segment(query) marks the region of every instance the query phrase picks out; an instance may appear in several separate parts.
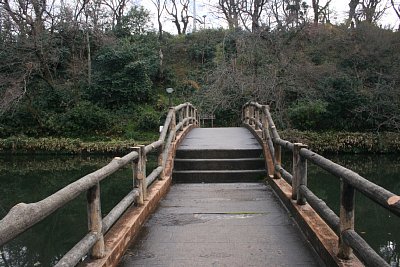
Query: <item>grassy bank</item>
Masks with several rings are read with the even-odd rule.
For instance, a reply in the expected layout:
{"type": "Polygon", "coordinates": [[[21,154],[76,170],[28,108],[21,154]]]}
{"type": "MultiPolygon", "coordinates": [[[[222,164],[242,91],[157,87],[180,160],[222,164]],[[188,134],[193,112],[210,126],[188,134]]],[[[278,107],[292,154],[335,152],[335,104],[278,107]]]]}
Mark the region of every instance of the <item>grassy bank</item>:
{"type": "Polygon", "coordinates": [[[283,131],[280,131],[281,138],[293,142],[300,142],[308,145],[311,150],[321,153],[400,153],[400,133],[389,132],[375,133],[344,132],[322,132],[322,133],[294,130],[287,130],[283,131]]]}
{"type": "MultiPolygon", "coordinates": [[[[322,132],[324,133],[293,130],[280,131],[281,138],[293,142],[300,142],[308,145],[311,150],[321,153],[400,153],[400,133],[387,132],[381,133],[336,132],[322,132]]],[[[115,139],[96,141],[87,141],[77,138],[56,138],[52,137],[44,138],[12,137],[5,139],[0,139],[0,153],[46,153],[69,154],[91,154],[89,153],[104,154],[108,153],[117,154],[122,154],[130,151],[130,147],[142,144],[149,144],[158,138],[158,134],[153,137],[147,136],[148,140],[119,139],[115,139]]]]}
{"type": "Polygon", "coordinates": [[[0,153],[44,153],[67,154],[122,154],[130,152],[132,147],[141,144],[148,144],[157,139],[159,137],[155,135],[154,140],[115,139],[96,141],[87,141],[76,138],[53,138],[55,137],[42,138],[12,137],[5,139],[0,139],[0,153]]]}

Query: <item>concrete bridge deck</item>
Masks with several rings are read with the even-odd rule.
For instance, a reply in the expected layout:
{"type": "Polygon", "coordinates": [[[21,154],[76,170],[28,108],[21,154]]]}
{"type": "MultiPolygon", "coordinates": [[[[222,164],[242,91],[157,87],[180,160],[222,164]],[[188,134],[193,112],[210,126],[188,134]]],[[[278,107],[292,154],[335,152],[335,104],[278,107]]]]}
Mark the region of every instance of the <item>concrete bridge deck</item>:
{"type": "Polygon", "coordinates": [[[165,199],[161,201],[159,208],[145,224],[138,239],[128,250],[120,263],[119,267],[138,266],[321,266],[314,252],[279,201],[270,187],[260,183],[226,183],[222,184],[174,184],[165,199]]]}
{"type": "MultiPolygon", "coordinates": [[[[157,210],[145,224],[136,241],[123,256],[120,267],[135,266],[319,266],[323,265],[270,187],[259,182],[251,183],[240,183],[242,172],[237,173],[237,163],[246,157],[257,161],[260,155],[261,147],[249,131],[244,128],[216,128],[212,129],[192,129],[177,151],[177,157],[188,157],[193,170],[185,174],[184,180],[189,181],[194,172],[198,172],[198,176],[204,171],[201,165],[214,169],[206,171],[200,179],[217,182],[209,183],[174,184],[164,200],[162,200],[157,210]],[[231,165],[225,163],[223,171],[219,170],[211,179],[206,179],[214,170],[220,166],[221,158],[228,162],[232,160],[231,165]],[[227,178],[234,175],[236,183],[219,183],[218,181],[227,182],[227,178]],[[210,164],[210,160],[217,163],[210,164]]],[[[243,168],[248,172],[248,167],[253,165],[245,164],[243,168]]],[[[248,177],[241,180],[248,181],[248,177]]]]}

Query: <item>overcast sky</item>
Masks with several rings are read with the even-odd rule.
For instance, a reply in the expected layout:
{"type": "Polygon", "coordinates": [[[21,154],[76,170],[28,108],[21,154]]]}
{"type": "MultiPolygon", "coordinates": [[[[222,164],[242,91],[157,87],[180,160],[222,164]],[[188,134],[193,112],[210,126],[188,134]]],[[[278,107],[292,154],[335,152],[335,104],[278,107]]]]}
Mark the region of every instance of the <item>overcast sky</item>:
{"type": "MultiPolygon", "coordinates": [[[[209,2],[210,3],[216,2],[216,0],[196,0],[196,10],[197,16],[203,19],[203,15],[205,15],[206,27],[211,28],[225,27],[225,23],[220,20],[217,20],[210,12],[209,2]]],[[[339,23],[344,21],[347,16],[349,0],[332,0],[331,5],[331,9],[335,11],[335,13],[331,15],[331,19],[332,23],[339,23]]],[[[386,12],[383,18],[380,23],[383,26],[389,25],[393,26],[397,29],[399,21],[395,13],[391,7],[386,11],[386,12]]],[[[156,10],[154,4],[149,0],[136,0],[135,3],[142,5],[151,12],[152,17],[155,28],[157,24],[156,15],[156,10]]],[[[170,33],[177,34],[176,29],[170,20],[166,20],[163,25],[165,31],[172,32],[170,33]]],[[[306,0],[306,1],[310,7],[309,13],[312,14],[311,5],[311,0],[306,0]]],[[[197,29],[204,26],[197,23],[197,29]]],[[[382,0],[382,2],[387,1],[388,5],[390,5],[390,0],[382,0]]],[[[192,23],[190,23],[189,31],[193,30],[192,29],[192,23]]],[[[321,4],[325,4],[325,0],[321,0],[321,4]]],[[[192,13],[192,6],[189,13],[192,13]]]]}

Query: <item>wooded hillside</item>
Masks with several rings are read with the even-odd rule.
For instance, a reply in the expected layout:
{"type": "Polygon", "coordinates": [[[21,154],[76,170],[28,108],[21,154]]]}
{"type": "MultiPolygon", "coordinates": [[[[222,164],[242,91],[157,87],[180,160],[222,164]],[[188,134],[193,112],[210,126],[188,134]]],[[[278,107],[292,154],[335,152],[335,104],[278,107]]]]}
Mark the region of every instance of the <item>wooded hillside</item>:
{"type": "Polygon", "coordinates": [[[15,136],[44,137],[51,136],[95,138],[116,137],[138,139],[145,131],[156,132],[168,106],[168,97],[165,92],[166,87],[174,87],[173,102],[191,101],[206,113],[216,113],[218,125],[233,125],[239,123],[240,107],[250,99],[270,105],[279,127],[318,131],[400,131],[400,32],[379,27],[377,21],[360,12],[356,13],[341,25],[332,25],[327,18],[325,8],[316,14],[317,20],[307,16],[306,10],[315,11],[312,7],[301,5],[282,10],[288,14],[270,14],[275,21],[269,25],[262,24],[253,7],[248,25],[232,13],[228,29],[202,29],[187,34],[187,29],[176,36],[162,31],[162,26],[152,30],[149,13],[142,7],[128,5],[128,1],[68,1],[69,4],[34,0],[25,2],[0,0],[0,138],[15,136]]]}

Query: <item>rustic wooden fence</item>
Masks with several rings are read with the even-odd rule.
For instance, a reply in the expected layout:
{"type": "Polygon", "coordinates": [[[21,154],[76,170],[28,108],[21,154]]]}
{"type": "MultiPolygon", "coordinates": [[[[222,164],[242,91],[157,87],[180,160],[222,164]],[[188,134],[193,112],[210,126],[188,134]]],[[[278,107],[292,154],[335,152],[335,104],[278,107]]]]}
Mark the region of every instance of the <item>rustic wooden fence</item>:
{"type": "Polygon", "coordinates": [[[21,203],[14,206],[0,222],[0,247],[16,237],[77,197],[82,193],[87,192],[88,232],[55,266],[75,266],[80,260],[88,255],[92,258],[101,258],[105,255],[104,246],[104,236],[114,223],[118,220],[125,210],[133,204],[142,205],[147,193],[147,189],[156,178],[163,179],[168,155],[171,149],[171,145],[179,131],[190,125],[198,125],[198,112],[191,103],[186,103],[170,108],[158,140],[146,146],[142,145],[134,148],[132,152],[120,158],[116,157],[107,165],[91,173],[68,185],[57,192],[38,202],[29,204],[21,203]],[[133,173],[133,189],[102,219],[100,201],[100,181],[101,181],[130,163],[133,173]],[[146,154],[158,150],[158,166],[146,177],[146,154]]]}
{"type": "Polygon", "coordinates": [[[292,199],[296,201],[297,205],[303,205],[307,202],[318,214],[336,234],[339,238],[339,248],[338,257],[345,260],[350,258],[353,251],[362,262],[368,266],[389,266],[387,262],[376,253],[367,243],[354,229],[355,199],[355,189],[373,201],[394,214],[400,217],[400,197],[385,189],[369,181],[353,171],[333,162],[318,154],[308,149],[306,145],[299,143],[294,143],[281,139],[272,118],[269,110],[269,106],[260,104],[253,102],[248,102],[243,106],[242,113],[242,121],[262,139],[269,151],[272,160],[268,165],[268,170],[271,178],[276,179],[282,178],[292,186],[292,199]],[[320,199],[307,187],[307,160],[332,174],[340,180],[340,215],[338,216],[320,199]],[[283,168],[281,162],[281,150],[282,148],[292,151],[293,155],[293,167],[292,174],[283,168]]]}

